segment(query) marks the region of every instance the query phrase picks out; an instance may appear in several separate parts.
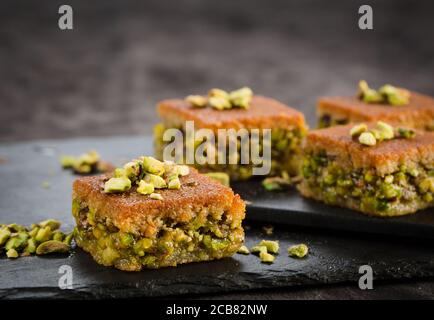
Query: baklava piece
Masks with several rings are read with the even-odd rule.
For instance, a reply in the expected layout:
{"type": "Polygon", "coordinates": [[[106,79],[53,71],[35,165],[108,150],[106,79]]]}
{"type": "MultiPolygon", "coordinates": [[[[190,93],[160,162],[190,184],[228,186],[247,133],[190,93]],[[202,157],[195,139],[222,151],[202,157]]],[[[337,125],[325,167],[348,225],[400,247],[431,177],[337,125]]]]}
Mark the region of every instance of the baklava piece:
{"type": "Polygon", "coordinates": [[[303,179],[298,188],[303,196],[321,201],[327,204],[350,208],[370,215],[381,216],[398,216],[413,213],[422,209],[434,206],[434,133],[408,129],[400,127],[393,127],[383,122],[365,124],[340,126],[312,131],[307,136],[304,148],[304,158],[302,170],[303,179]]]}
{"type": "MultiPolygon", "coordinates": [[[[246,129],[250,139],[252,129],[271,129],[271,156],[270,171],[268,175],[272,176],[280,174],[284,171],[292,175],[298,175],[300,166],[301,142],[307,130],[303,114],[271,98],[255,95],[247,87],[228,93],[219,89],[214,89],[206,96],[189,96],[185,99],[176,99],[161,101],[157,107],[157,111],[163,121],[154,128],[156,156],[162,160],[164,147],[170,142],[163,141],[163,135],[166,129],[173,128],[181,130],[185,134],[187,121],[194,121],[195,131],[204,128],[211,129],[217,138],[219,129],[246,129]]],[[[210,163],[200,164],[196,161],[193,165],[201,172],[209,172],[216,171],[228,173],[232,180],[245,180],[252,177],[252,170],[256,165],[251,161],[242,165],[241,156],[240,137],[237,137],[238,148],[235,158],[239,160],[235,163],[228,160],[232,156],[228,150],[226,154],[226,162],[218,161],[218,152],[216,152],[216,160],[214,164],[210,163]]],[[[262,133],[259,137],[259,152],[263,151],[262,133]]],[[[203,141],[193,141],[196,148],[203,141]]],[[[219,150],[219,140],[214,147],[219,150]]],[[[230,142],[225,141],[226,147],[230,142]]],[[[184,140],[184,148],[187,141],[184,140]]]]}
{"type": "Polygon", "coordinates": [[[105,266],[113,266],[124,271],[138,271],[144,268],[157,268],[193,262],[205,261],[232,256],[242,246],[244,239],[244,232],[241,223],[245,215],[245,203],[231,189],[212,179],[200,174],[194,169],[167,162],[161,162],[151,157],[142,157],[128,163],[122,168],[116,169],[113,175],[103,175],[76,179],[73,186],[73,215],[77,223],[76,241],[77,245],[91,254],[96,262],[105,266]]]}
{"type": "Polygon", "coordinates": [[[434,98],[421,94],[394,87],[389,85],[385,85],[377,91],[368,87],[366,83],[362,81],[359,85],[359,92],[356,96],[340,97],[326,97],[319,99],[317,106],[317,114],[319,119],[318,127],[322,128],[350,123],[379,121],[380,120],[397,123],[409,127],[429,131],[434,131],[434,98]]]}

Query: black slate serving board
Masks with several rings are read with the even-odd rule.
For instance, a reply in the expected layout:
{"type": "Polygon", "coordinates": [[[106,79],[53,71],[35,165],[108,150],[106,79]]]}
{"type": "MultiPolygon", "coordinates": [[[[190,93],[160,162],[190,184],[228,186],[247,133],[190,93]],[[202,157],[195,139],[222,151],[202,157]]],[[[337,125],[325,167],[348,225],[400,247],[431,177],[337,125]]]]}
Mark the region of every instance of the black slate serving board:
{"type": "MultiPolygon", "coordinates": [[[[211,262],[187,265],[159,270],[148,270],[137,273],[127,273],[97,265],[90,256],[77,248],[70,256],[30,257],[11,260],[0,258],[0,298],[79,298],[159,296],[200,293],[208,293],[252,289],[343,282],[350,281],[357,285],[359,265],[368,264],[373,267],[376,279],[390,279],[434,276],[434,258],[431,244],[406,240],[396,237],[373,236],[361,233],[340,235],[336,233],[299,231],[292,225],[375,232],[381,233],[429,236],[434,224],[428,212],[410,218],[388,220],[374,219],[305,201],[298,197],[294,190],[284,193],[264,193],[253,183],[235,185],[247,200],[252,201],[248,208],[248,216],[251,221],[256,219],[274,222],[276,232],[270,237],[261,232],[261,224],[247,221],[246,244],[252,246],[264,238],[280,240],[281,247],[280,254],[273,265],[263,265],[255,255],[236,255],[232,258],[211,262]],[[304,242],[309,245],[311,252],[307,258],[299,260],[288,258],[285,251],[288,245],[304,242]],[[73,290],[62,290],[58,288],[59,268],[63,265],[70,265],[73,273],[73,290]],[[405,230],[414,228],[414,233],[405,230]]],[[[71,204],[71,184],[75,177],[71,173],[60,168],[57,157],[61,154],[78,154],[93,148],[99,151],[104,159],[119,164],[138,155],[151,153],[152,147],[150,137],[123,137],[41,141],[0,145],[0,223],[16,223],[28,224],[52,217],[63,221],[63,228],[67,231],[73,228],[73,220],[70,214],[71,204]]]]}

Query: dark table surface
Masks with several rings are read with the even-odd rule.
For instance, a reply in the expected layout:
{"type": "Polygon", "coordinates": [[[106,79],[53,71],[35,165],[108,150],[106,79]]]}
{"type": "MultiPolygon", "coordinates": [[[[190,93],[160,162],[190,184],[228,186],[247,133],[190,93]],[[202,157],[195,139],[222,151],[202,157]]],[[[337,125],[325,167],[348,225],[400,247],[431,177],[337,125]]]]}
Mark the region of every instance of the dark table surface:
{"type": "MultiPolygon", "coordinates": [[[[209,0],[157,1],[67,1],[74,8],[74,31],[60,31],[57,25],[58,9],[62,1],[35,1],[7,0],[0,2],[0,142],[11,142],[33,139],[149,133],[156,117],[153,107],[159,99],[204,92],[211,87],[233,88],[248,85],[256,92],[274,97],[304,112],[311,126],[315,123],[315,100],[322,95],[353,94],[358,79],[366,79],[376,86],[389,82],[428,94],[433,95],[434,45],[430,39],[434,37],[433,1],[378,1],[374,3],[374,30],[362,31],[357,28],[358,8],[363,1],[325,1],[250,0],[217,2],[209,0]]],[[[355,283],[309,288],[271,290],[208,296],[199,298],[299,299],[432,298],[434,294],[434,282],[428,279],[374,284],[374,290],[361,291],[355,283]]]]}

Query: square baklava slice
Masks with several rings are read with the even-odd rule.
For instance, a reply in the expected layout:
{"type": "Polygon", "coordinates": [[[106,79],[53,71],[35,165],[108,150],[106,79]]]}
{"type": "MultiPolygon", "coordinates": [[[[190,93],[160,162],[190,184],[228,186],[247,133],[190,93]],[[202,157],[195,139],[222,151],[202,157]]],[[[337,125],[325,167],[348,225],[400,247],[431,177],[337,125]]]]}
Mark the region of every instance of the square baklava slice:
{"type": "Polygon", "coordinates": [[[330,128],[311,131],[305,140],[302,180],[298,187],[303,196],[321,201],[327,204],[350,208],[370,215],[381,216],[398,216],[413,213],[418,210],[434,206],[434,133],[393,127],[394,132],[390,130],[391,126],[383,122],[366,124],[338,126],[330,128]],[[388,129],[383,137],[380,129],[388,129]]]}
{"type": "Polygon", "coordinates": [[[141,157],[116,170],[113,174],[79,178],[73,183],[73,213],[77,226],[75,239],[78,246],[90,253],[96,262],[105,266],[113,266],[124,271],[138,271],[144,268],[157,268],[193,262],[205,261],[232,256],[243,243],[244,233],[241,223],[245,215],[245,203],[231,189],[199,173],[193,168],[180,168],[172,163],[162,163],[150,157],[141,157]]]}
{"type": "MultiPolygon", "coordinates": [[[[260,133],[258,147],[260,153],[263,149],[265,143],[262,137],[263,129],[271,129],[271,138],[267,144],[270,149],[271,158],[269,167],[271,168],[267,175],[277,175],[285,171],[291,175],[299,174],[301,149],[300,144],[306,132],[307,128],[303,114],[292,108],[271,98],[252,94],[248,101],[243,101],[242,107],[231,107],[229,103],[225,105],[225,100],[213,100],[212,93],[222,91],[215,88],[208,96],[190,96],[186,99],[174,99],[162,101],[157,105],[157,110],[162,122],[155,127],[154,133],[156,154],[158,158],[163,159],[163,151],[168,142],[163,140],[164,131],[171,128],[179,129],[185,134],[187,122],[193,121],[196,132],[201,129],[211,129],[217,137],[219,129],[246,130],[251,139],[252,129],[259,129],[260,133]],[[210,100],[212,105],[206,105],[206,99],[210,100]],[[203,101],[203,105],[197,105],[203,101]]],[[[193,165],[202,172],[209,172],[216,171],[228,173],[232,180],[245,180],[252,177],[252,169],[257,165],[252,161],[242,164],[240,142],[242,138],[239,135],[236,139],[238,144],[236,157],[237,163],[228,159],[233,156],[228,151],[224,162],[217,161],[218,155],[217,151],[215,163],[186,163],[193,165]]],[[[203,141],[194,141],[196,147],[203,141]]],[[[220,140],[218,140],[215,147],[219,149],[220,140]]]]}
{"type": "Polygon", "coordinates": [[[338,125],[346,124],[352,122],[369,122],[382,120],[384,121],[397,123],[409,127],[429,131],[434,131],[434,98],[429,96],[388,85],[384,86],[377,91],[365,86],[365,93],[363,93],[363,85],[356,96],[344,96],[324,97],[319,99],[317,105],[318,124],[319,128],[323,128],[338,125]],[[398,92],[397,97],[402,99],[393,99],[394,95],[389,95],[394,92],[398,92]],[[403,96],[399,96],[399,92],[405,93],[403,96]]]}

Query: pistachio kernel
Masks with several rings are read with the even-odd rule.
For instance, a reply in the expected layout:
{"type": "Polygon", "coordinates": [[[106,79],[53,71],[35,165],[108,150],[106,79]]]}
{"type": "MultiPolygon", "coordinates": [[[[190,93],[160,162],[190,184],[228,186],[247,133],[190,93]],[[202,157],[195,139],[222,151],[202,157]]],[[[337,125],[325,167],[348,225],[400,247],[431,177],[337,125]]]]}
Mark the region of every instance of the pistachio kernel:
{"type": "Polygon", "coordinates": [[[9,249],[6,253],[7,257],[11,259],[18,258],[19,254],[18,253],[15,249],[11,248],[13,249],[9,249]]]}
{"type": "Polygon", "coordinates": [[[51,231],[53,231],[60,228],[61,224],[58,220],[52,219],[48,219],[39,223],[39,227],[45,228],[46,226],[50,227],[51,231]]]}
{"type": "Polygon", "coordinates": [[[276,258],[272,255],[266,252],[260,252],[259,255],[260,259],[262,263],[273,263],[275,259],[276,258]]]}
{"type": "Polygon", "coordinates": [[[226,100],[230,99],[229,98],[229,93],[224,90],[216,88],[212,88],[208,93],[208,97],[210,98],[215,97],[222,98],[226,100]]]}
{"type": "Polygon", "coordinates": [[[267,247],[265,246],[256,245],[258,246],[253,246],[250,250],[251,253],[259,253],[264,252],[266,253],[267,251],[267,247]]]}
{"type": "Polygon", "coordinates": [[[231,101],[232,106],[246,109],[249,108],[253,93],[251,89],[247,87],[244,87],[237,90],[230,92],[229,97],[230,103],[231,101]]]}
{"type": "Polygon", "coordinates": [[[250,252],[248,248],[244,245],[242,246],[238,249],[237,253],[246,255],[250,254],[250,252]]]}
{"type": "Polygon", "coordinates": [[[69,251],[70,247],[66,244],[63,242],[55,240],[50,240],[42,243],[37,247],[36,252],[37,255],[43,255],[51,253],[65,253],[69,251]]]}
{"type": "Polygon", "coordinates": [[[356,125],[350,129],[350,134],[352,137],[360,135],[362,133],[367,131],[368,129],[367,125],[363,123],[356,125]]]}
{"type": "Polygon", "coordinates": [[[164,174],[165,170],[164,167],[164,163],[152,157],[148,156],[143,158],[143,169],[147,172],[160,176],[160,175],[164,174]]]}
{"type": "Polygon", "coordinates": [[[151,199],[158,200],[163,200],[163,196],[161,194],[157,193],[151,193],[150,196],[151,199]]]}
{"type": "Polygon", "coordinates": [[[267,252],[274,253],[278,253],[279,249],[279,242],[277,241],[266,240],[262,240],[259,244],[259,246],[264,246],[267,248],[267,252]]]}
{"type": "Polygon", "coordinates": [[[361,144],[369,146],[373,146],[376,145],[376,139],[372,132],[363,132],[359,137],[359,139],[358,139],[361,144]]]}
{"type": "Polygon", "coordinates": [[[105,193],[113,193],[124,192],[130,189],[131,187],[131,182],[128,178],[124,177],[120,177],[116,178],[111,178],[105,183],[104,190],[105,193]]]}
{"type": "Polygon", "coordinates": [[[210,97],[209,100],[209,105],[213,108],[218,110],[229,109],[231,108],[231,105],[229,100],[222,97],[210,97]]]}
{"type": "Polygon", "coordinates": [[[166,188],[167,186],[167,184],[165,180],[161,177],[157,175],[148,173],[148,174],[145,175],[144,180],[144,181],[153,185],[155,187],[153,188],[159,189],[166,188]]]}
{"type": "Polygon", "coordinates": [[[382,138],[387,140],[395,138],[394,137],[394,128],[390,125],[382,121],[378,121],[376,127],[380,132],[382,136],[382,138]]]}
{"type": "Polygon", "coordinates": [[[193,106],[191,107],[198,108],[202,108],[206,107],[208,100],[207,102],[207,98],[199,95],[190,95],[186,97],[185,100],[193,106]]]}
{"type": "Polygon", "coordinates": [[[171,179],[168,184],[168,189],[180,189],[181,187],[181,183],[179,179],[180,178],[173,178],[175,179],[171,179]]]}
{"type": "Polygon", "coordinates": [[[154,192],[154,186],[152,183],[148,183],[143,180],[141,180],[137,189],[137,192],[141,194],[146,195],[150,194],[154,192]]]}
{"type": "Polygon", "coordinates": [[[398,128],[397,131],[398,136],[401,138],[407,139],[414,138],[416,134],[414,130],[409,129],[405,128],[398,128]]]}
{"type": "Polygon", "coordinates": [[[299,244],[297,245],[293,245],[288,248],[288,252],[289,256],[298,258],[302,258],[306,256],[308,254],[309,250],[308,246],[304,244],[299,244]]]}

